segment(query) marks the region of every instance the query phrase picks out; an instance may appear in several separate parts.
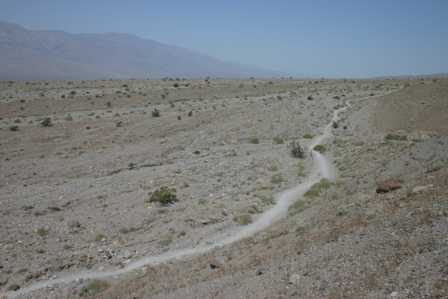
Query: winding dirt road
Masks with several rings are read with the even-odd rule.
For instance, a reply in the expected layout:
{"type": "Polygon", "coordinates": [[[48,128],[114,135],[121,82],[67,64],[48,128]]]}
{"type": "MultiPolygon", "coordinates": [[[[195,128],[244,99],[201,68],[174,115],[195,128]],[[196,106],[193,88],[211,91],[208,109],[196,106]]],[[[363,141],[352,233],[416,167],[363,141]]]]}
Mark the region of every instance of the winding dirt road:
{"type": "Polygon", "coordinates": [[[194,247],[171,251],[158,255],[145,257],[130,263],[121,269],[101,271],[89,271],[79,272],[43,281],[38,282],[14,292],[10,292],[6,294],[7,298],[15,298],[29,294],[37,290],[62,284],[70,283],[78,280],[99,279],[118,276],[149,265],[154,266],[171,260],[200,255],[216,248],[231,244],[240,240],[251,236],[265,229],[275,222],[287,215],[289,206],[299,199],[315,184],[323,178],[333,181],[336,177],[336,172],[334,166],[324,155],[312,149],[317,145],[322,143],[327,139],[332,136],[332,123],[339,121],[339,114],[351,106],[348,101],[345,106],[334,111],[332,119],[329,124],[325,127],[322,134],[314,138],[308,146],[308,150],[311,154],[314,162],[313,168],[307,178],[302,183],[295,187],[284,191],[277,195],[276,204],[270,209],[266,211],[252,223],[235,231],[227,232],[222,236],[213,240],[209,240],[204,244],[194,247]]]}

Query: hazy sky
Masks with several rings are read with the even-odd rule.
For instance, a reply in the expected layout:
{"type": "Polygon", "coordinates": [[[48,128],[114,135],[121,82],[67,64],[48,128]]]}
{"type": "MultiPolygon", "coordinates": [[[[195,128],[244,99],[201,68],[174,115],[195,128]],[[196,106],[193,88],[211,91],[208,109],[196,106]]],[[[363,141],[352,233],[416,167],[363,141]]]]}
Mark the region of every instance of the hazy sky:
{"type": "Polygon", "coordinates": [[[223,59],[262,67],[295,75],[334,76],[370,76],[448,72],[448,0],[350,0],[277,1],[247,0],[168,1],[60,0],[0,0],[0,20],[18,23],[30,29],[56,29],[74,33],[85,32],[124,32],[196,50],[223,59]]]}

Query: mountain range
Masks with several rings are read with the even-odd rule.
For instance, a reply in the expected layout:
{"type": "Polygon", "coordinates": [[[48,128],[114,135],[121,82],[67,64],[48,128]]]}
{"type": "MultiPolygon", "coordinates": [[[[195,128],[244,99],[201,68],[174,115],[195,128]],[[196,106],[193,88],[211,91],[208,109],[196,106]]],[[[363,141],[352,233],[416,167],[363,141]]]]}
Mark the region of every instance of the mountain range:
{"type": "Polygon", "coordinates": [[[220,60],[185,48],[165,44],[152,40],[140,38],[134,35],[119,33],[85,34],[75,34],[57,31],[29,30],[19,25],[0,21],[0,80],[45,80],[110,79],[179,77],[188,78],[217,77],[234,78],[251,77],[268,77],[279,76],[276,73],[258,68],[220,60]]]}

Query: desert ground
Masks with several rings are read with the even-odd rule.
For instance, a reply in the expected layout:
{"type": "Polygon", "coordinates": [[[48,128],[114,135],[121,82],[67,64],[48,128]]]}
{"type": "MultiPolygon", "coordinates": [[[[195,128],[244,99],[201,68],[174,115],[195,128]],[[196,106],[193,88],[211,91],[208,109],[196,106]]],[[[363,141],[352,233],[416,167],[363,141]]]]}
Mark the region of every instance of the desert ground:
{"type": "Polygon", "coordinates": [[[448,298],[448,78],[395,78],[368,80],[225,79],[185,80],[7,81],[0,82],[0,296],[26,298],[448,298]],[[307,147],[329,123],[333,136],[324,140],[317,150],[330,160],[337,173],[335,180],[321,180],[290,206],[287,215],[260,232],[200,254],[170,259],[156,265],[147,265],[126,273],[98,279],[76,279],[21,293],[30,286],[79,273],[114,271],[145,257],[158,256],[187,248],[196,248],[234,234],[277,205],[278,194],[307,181],[315,162],[307,147]],[[304,158],[291,155],[292,143],[298,143],[305,149],[304,158]],[[333,112],[344,107],[338,121],[331,123],[333,112]]]}

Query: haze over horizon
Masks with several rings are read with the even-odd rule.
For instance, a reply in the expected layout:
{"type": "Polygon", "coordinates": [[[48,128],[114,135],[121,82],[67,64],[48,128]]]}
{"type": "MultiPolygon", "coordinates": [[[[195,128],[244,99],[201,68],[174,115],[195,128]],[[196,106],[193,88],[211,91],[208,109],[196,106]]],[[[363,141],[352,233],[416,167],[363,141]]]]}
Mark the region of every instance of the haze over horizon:
{"type": "Polygon", "coordinates": [[[134,1],[126,6],[117,1],[52,1],[48,0],[32,2],[20,0],[1,1],[0,20],[18,24],[33,30],[60,30],[72,33],[93,33],[116,32],[133,34],[140,37],[190,49],[224,60],[267,69],[294,76],[355,77],[431,74],[448,72],[448,2],[440,0],[426,1],[358,1],[247,1],[229,1],[223,2],[197,1],[193,2],[175,1],[164,3],[153,1],[134,1]]]}

